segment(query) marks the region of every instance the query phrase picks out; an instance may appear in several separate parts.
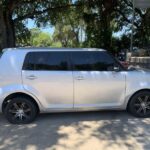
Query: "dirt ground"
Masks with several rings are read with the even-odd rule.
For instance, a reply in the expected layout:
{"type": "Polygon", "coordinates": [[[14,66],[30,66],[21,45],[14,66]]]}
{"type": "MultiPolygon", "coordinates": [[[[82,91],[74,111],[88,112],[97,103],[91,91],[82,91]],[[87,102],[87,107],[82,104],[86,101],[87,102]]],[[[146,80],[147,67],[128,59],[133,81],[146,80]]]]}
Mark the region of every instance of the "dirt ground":
{"type": "Polygon", "coordinates": [[[42,114],[38,116],[36,120],[32,123],[27,125],[12,125],[8,123],[5,119],[3,115],[0,115],[0,150],[150,150],[150,119],[141,119],[135,118],[131,116],[127,113],[123,111],[111,111],[107,112],[94,112],[66,113],[46,114],[42,114]]]}

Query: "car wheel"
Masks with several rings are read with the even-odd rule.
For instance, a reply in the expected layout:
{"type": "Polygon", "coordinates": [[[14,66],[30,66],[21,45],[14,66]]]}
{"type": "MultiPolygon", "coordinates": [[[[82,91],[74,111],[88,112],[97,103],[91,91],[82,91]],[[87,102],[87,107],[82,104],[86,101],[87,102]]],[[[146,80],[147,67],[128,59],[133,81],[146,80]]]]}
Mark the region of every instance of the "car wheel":
{"type": "Polygon", "coordinates": [[[134,95],[131,99],[128,106],[128,109],[131,114],[137,117],[141,117],[145,118],[146,117],[150,117],[150,92],[146,91],[141,91],[143,92],[140,92],[134,95]]]}
{"type": "Polygon", "coordinates": [[[5,116],[10,123],[17,124],[26,124],[32,122],[36,117],[38,110],[36,106],[29,98],[23,97],[16,97],[9,101],[5,109],[4,108],[4,112],[5,116]]]}

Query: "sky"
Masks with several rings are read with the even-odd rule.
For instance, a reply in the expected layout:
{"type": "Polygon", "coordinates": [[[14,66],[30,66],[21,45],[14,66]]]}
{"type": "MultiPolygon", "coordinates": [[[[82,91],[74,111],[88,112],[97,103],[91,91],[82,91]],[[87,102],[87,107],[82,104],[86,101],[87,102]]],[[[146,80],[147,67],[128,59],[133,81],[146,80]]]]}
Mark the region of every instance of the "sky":
{"type": "MultiPolygon", "coordinates": [[[[33,29],[31,28],[36,28],[35,21],[31,19],[28,19],[27,22],[26,26],[28,27],[26,28],[33,29]]],[[[41,30],[42,31],[48,33],[50,33],[52,35],[54,32],[54,27],[47,26],[47,27],[40,28],[41,30]]]]}

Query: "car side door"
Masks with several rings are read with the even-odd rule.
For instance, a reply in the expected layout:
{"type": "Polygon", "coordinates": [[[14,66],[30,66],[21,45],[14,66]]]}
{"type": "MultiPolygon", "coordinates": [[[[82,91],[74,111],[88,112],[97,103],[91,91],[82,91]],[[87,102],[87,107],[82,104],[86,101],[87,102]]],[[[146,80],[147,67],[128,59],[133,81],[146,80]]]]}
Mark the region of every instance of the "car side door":
{"type": "Polygon", "coordinates": [[[30,92],[37,96],[40,100],[41,104],[47,109],[68,109],[73,108],[73,80],[72,71],[70,65],[70,53],[63,51],[65,52],[53,51],[50,51],[46,52],[29,52],[26,57],[22,73],[23,83],[25,89],[30,92]]]}
{"type": "Polygon", "coordinates": [[[74,107],[77,108],[103,108],[116,107],[120,106],[124,102],[125,92],[125,74],[123,70],[114,71],[115,66],[116,67],[120,67],[112,57],[104,51],[95,52],[91,51],[86,51],[88,52],[73,52],[72,55],[73,68],[74,86],[74,107]]]}

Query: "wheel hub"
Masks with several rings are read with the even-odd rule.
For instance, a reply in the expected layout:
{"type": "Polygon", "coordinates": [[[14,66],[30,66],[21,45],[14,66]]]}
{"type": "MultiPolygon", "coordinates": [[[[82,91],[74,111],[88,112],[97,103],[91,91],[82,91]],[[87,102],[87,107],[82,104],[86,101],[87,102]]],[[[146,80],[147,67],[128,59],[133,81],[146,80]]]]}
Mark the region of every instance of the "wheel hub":
{"type": "Polygon", "coordinates": [[[19,109],[18,112],[19,114],[23,114],[25,112],[21,109],[19,109]]]}
{"type": "Polygon", "coordinates": [[[141,103],[141,106],[144,108],[146,108],[146,103],[142,102],[144,103],[141,103]]]}
{"type": "Polygon", "coordinates": [[[16,116],[17,117],[19,117],[22,121],[22,117],[26,116],[25,115],[25,114],[23,109],[19,109],[18,111],[17,109],[16,116]]]}

